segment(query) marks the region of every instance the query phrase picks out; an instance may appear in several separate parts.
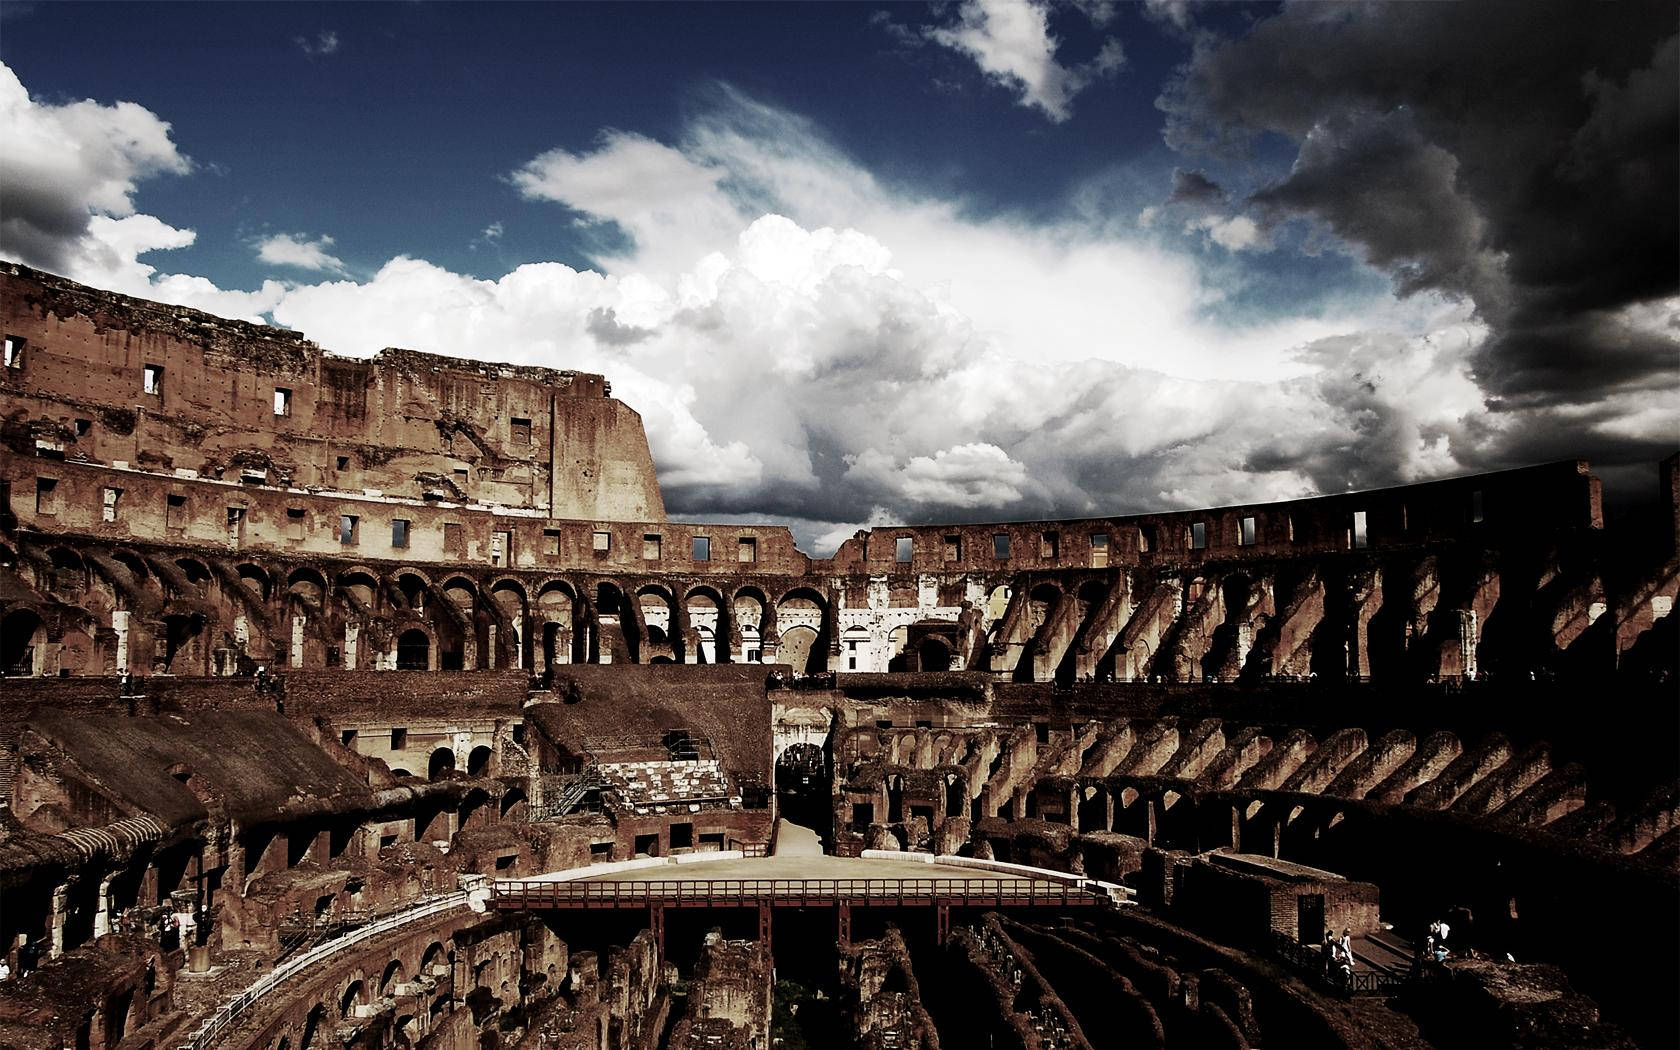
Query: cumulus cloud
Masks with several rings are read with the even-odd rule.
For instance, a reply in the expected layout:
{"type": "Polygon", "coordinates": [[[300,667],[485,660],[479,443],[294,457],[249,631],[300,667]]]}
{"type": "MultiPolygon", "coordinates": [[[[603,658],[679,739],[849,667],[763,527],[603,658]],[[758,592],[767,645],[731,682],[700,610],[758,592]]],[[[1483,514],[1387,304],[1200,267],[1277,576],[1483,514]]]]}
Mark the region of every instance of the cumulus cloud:
{"type": "Polygon", "coordinates": [[[1680,375],[1673,304],[1680,287],[1680,158],[1674,130],[1680,125],[1680,15],[1667,4],[1553,9],[1504,4],[1328,6],[1289,5],[1236,38],[1199,34],[1191,61],[1162,97],[1169,143],[1184,150],[1240,152],[1265,134],[1283,135],[1298,146],[1292,169],[1251,198],[1275,222],[1301,217],[1329,231],[1370,263],[1389,271],[1402,295],[1425,290],[1466,298],[1489,331],[1473,355],[1474,374],[1493,410],[1509,417],[1485,458],[1527,458],[1564,440],[1613,456],[1646,455],[1673,439],[1672,423],[1658,442],[1612,445],[1602,440],[1602,414],[1628,411],[1627,398],[1672,397],[1680,375]]]}
{"type": "MultiPolygon", "coordinates": [[[[1050,5],[1029,0],[963,0],[952,24],[932,27],[926,31],[926,39],[971,58],[987,77],[1016,94],[1021,105],[1039,109],[1051,122],[1062,123],[1071,117],[1073,99],[1096,79],[1115,74],[1125,62],[1120,41],[1110,38],[1089,62],[1067,66],[1056,56],[1061,42],[1049,31],[1050,5]]],[[[1081,7],[1100,26],[1113,18],[1112,5],[1099,3],[1081,7]]]]}
{"type": "Polygon", "coordinates": [[[313,271],[340,273],[346,272],[344,262],[328,251],[335,241],[332,237],[324,235],[311,239],[304,233],[278,233],[259,239],[255,244],[258,260],[269,264],[313,271]]]}
{"type": "Polygon", "coordinates": [[[322,30],[312,37],[306,36],[293,37],[293,41],[304,53],[312,58],[334,54],[340,49],[341,43],[338,33],[333,30],[322,30]]]}
{"type": "Polygon", "coordinates": [[[33,100],[11,68],[0,64],[0,174],[0,197],[5,201],[0,217],[0,251],[20,261],[63,272],[70,264],[96,216],[127,216],[134,212],[133,196],[140,181],[161,174],[187,174],[192,166],[170,138],[170,125],[143,107],[127,101],[108,106],[88,99],[58,106],[33,100]]]}
{"type": "MultiPolygon", "coordinates": [[[[1069,516],[1274,499],[1423,479],[1472,467],[1506,465],[1540,451],[1643,447],[1672,429],[1673,413],[1638,384],[1589,406],[1490,402],[1477,362],[1496,332],[1473,298],[1447,287],[1343,295],[1305,312],[1277,309],[1239,324],[1212,320],[1242,253],[1233,249],[1217,271],[1163,222],[1160,234],[1070,215],[1031,221],[887,186],[798,116],[720,88],[670,142],[608,131],[589,150],[548,150],[509,176],[524,195],[571,209],[601,238],[596,270],[534,262],[487,281],[401,255],[362,280],[335,273],[249,292],[225,292],[199,279],[158,272],[138,257],[190,244],[193,234],[144,215],[99,219],[72,277],[241,317],[262,312],[341,353],[369,355],[385,345],[602,372],[644,419],[672,515],[785,520],[820,554],[864,523],[1069,516]]],[[[1675,303],[1611,307],[1593,325],[1621,325],[1636,364],[1638,339],[1673,337],[1675,303]]],[[[1231,225],[1220,194],[1204,186],[1173,206],[1213,220],[1236,247],[1266,231],[1231,225]]],[[[1609,126],[1580,140],[1585,156],[1621,132],[1609,126]]]]}

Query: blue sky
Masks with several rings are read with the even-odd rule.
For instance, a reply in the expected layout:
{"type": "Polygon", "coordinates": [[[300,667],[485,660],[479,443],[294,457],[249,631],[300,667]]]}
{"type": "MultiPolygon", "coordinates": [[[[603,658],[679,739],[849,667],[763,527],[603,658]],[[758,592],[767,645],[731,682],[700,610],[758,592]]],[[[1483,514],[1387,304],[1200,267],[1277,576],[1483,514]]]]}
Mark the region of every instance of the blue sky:
{"type": "Polygon", "coordinates": [[[786,518],[809,544],[826,546],[864,521],[1040,516],[1284,497],[1579,454],[1629,470],[1674,442],[1674,195],[1639,188],[1672,175],[1673,16],[1653,9],[1568,7],[1559,18],[1433,8],[965,0],[952,4],[2,4],[0,130],[24,146],[0,161],[0,254],[110,288],[301,328],[331,350],[366,354],[385,344],[600,370],[645,417],[674,515],[786,518]],[[1503,37],[1526,40],[1525,64],[1488,81],[1503,37]],[[1581,188],[1612,176],[1635,188],[1614,201],[1581,188]],[[1529,199],[1509,190],[1538,174],[1558,185],[1529,199]],[[1631,261],[1605,277],[1611,239],[1631,261]],[[1585,288],[1565,305],[1550,289],[1585,288]]]}

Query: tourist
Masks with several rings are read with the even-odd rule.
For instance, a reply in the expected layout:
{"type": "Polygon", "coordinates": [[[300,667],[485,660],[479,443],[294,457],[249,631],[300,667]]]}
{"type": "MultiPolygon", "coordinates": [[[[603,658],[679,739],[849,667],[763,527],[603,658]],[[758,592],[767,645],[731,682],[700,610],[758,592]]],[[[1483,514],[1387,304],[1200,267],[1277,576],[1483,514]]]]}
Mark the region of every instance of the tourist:
{"type": "Polygon", "coordinates": [[[4,981],[10,978],[11,974],[11,969],[9,964],[4,957],[0,957],[0,981],[4,981]]]}

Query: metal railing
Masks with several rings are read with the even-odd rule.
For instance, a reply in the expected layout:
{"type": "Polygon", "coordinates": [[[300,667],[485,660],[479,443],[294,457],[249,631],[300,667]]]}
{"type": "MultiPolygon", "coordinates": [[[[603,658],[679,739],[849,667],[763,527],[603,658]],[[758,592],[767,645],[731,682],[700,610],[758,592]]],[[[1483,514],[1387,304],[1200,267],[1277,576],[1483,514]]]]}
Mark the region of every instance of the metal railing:
{"type": "Polygon", "coordinates": [[[1345,977],[1326,969],[1320,949],[1316,946],[1302,944],[1285,933],[1274,933],[1274,947],[1277,955],[1311,980],[1331,990],[1345,994],[1389,994],[1412,980],[1412,975],[1377,969],[1357,970],[1345,977]]]}
{"type": "Polygon", "coordinates": [[[194,1032],[188,1041],[180,1044],[179,1050],[204,1050],[212,1045],[250,1006],[271,993],[288,979],[364,941],[420,920],[466,906],[469,894],[465,892],[454,892],[362,926],[342,936],[320,944],[306,952],[286,961],[261,977],[237,996],[225,1003],[194,1032]]]}
{"type": "Polygon", "coordinates": [[[684,906],[827,903],[840,901],[885,905],[1080,906],[1101,904],[1107,899],[1088,891],[1045,880],[980,878],[972,879],[786,879],[642,880],[612,882],[505,880],[494,883],[490,906],[505,909],[552,907],[640,907],[654,904],[684,906]]]}

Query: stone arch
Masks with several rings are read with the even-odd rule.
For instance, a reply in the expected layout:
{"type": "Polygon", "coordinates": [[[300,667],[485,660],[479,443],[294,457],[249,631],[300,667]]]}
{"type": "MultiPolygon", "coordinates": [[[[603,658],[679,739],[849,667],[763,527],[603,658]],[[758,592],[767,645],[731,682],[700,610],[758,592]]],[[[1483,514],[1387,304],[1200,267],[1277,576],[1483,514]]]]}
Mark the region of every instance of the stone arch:
{"type": "Polygon", "coordinates": [[[85,561],[78,552],[63,546],[54,546],[47,551],[50,565],[49,571],[48,588],[54,591],[67,591],[78,592],[85,589],[87,582],[87,570],[85,561]]]}
{"type": "Polygon", "coordinates": [[[288,574],[287,579],[288,592],[308,603],[312,603],[317,608],[322,608],[327,590],[326,578],[318,571],[309,567],[301,567],[288,574]]]}
{"type": "Polygon", "coordinates": [[[404,569],[395,574],[394,581],[397,590],[402,596],[409,608],[418,613],[423,611],[431,585],[430,579],[420,572],[410,569],[404,569]]]}
{"type": "Polygon", "coordinates": [[[777,756],[775,763],[775,778],[779,816],[799,825],[813,829],[825,838],[830,837],[833,818],[830,762],[823,748],[814,743],[802,741],[790,745],[777,756]]]}
{"type": "Polygon", "coordinates": [[[137,583],[147,581],[151,574],[142,557],[134,551],[124,548],[116,548],[111,551],[111,557],[125,567],[131,574],[137,583]]]}
{"type": "Polygon", "coordinates": [[[740,631],[743,662],[762,662],[765,645],[774,645],[774,628],[771,618],[771,607],[764,592],[755,586],[745,586],[737,589],[730,603],[731,618],[740,631]],[[772,637],[766,638],[767,630],[772,637]]]}
{"type": "Polygon", "coordinates": [[[819,634],[813,627],[798,625],[781,632],[778,657],[779,662],[789,663],[798,674],[811,673],[822,668],[813,666],[819,661],[821,655],[818,651],[819,634]]]}
{"type": "Polygon", "coordinates": [[[261,566],[248,562],[237,564],[235,571],[242,584],[252,591],[262,601],[267,602],[272,595],[273,583],[272,575],[261,566]]]}
{"type": "Polygon", "coordinates": [[[732,662],[730,620],[725,602],[721,593],[710,586],[698,585],[689,588],[683,597],[686,618],[693,636],[692,662],[702,663],[732,662]]]}
{"type": "Polygon", "coordinates": [[[394,994],[393,990],[395,985],[404,982],[406,974],[401,958],[394,958],[386,966],[381,976],[379,984],[379,995],[383,997],[394,994]]]}
{"type": "Polygon", "coordinates": [[[646,629],[647,652],[643,656],[652,663],[662,656],[666,657],[663,662],[680,662],[683,655],[681,628],[684,618],[670,589],[658,584],[645,584],[634,591],[642,622],[646,629]]]}
{"type": "Polygon", "coordinates": [[[32,676],[41,673],[45,654],[46,631],[44,622],[35,610],[27,607],[19,607],[8,611],[0,621],[0,676],[32,676]]]}
{"type": "Polygon", "coordinates": [[[417,976],[440,976],[432,972],[434,967],[440,963],[447,964],[448,960],[446,949],[442,941],[433,941],[422,952],[417,970],[417,976]]]}
{"type": "Polygon", "coordinates": [[[527,626],[529,605],[528,593],[523,582],[516,578],[503,576],[493,580],[489,589],[489,598],[501,612],[501,618],[512,630],[515,637],[500,641],[499,648],[513,651],[516,655],[516,666],[522,668],[532,666],[532,644],[527,626]]]}
{"type": "Polygon", "coordinates": [[[375,613],[380,592],[380,587],[377,575],[365,569],[357,567],[339,573],[337,579],[337,588],[347,599],[353,612],[369,615],[375,613]]]}
{"type": "Polygon", "coordinates": [[[488,776],[493,752],[490,746],[480,745],[473,748],[469,754],[467,764],[467,772],[469,776],[478,777],[488,776]]]}
{"type": "Polygon", "coordinates": [[[175,564],[181,571],[188,581],[201,590],[205,589],[211,581],[211,574],[207,566],[200,559],[189,557],[183,557],[175,560],[175,564]]]}
{"type": "Polygon", "coordinates": [[[341,1019],[349,1018],[352,1014],[355,1006],[367,1003],[368,995],[365,982],[358,977],[347,985],[338,1000],[339,1014],[341,1019]]]}
{"type": "Polygon", "coordinates": [[[635,616],[623,587],[614,580],[598,580],[596,584],[593,606],[596,635],[590,657],[592,662],[612,662],[621,653],[628,662],[637,662],[640,649],[640,638],[635,627],[635,616]]]}
{"type": "Polygon", "coordinates": [[[779,661],[792,664],[795,671],[806,673],[825,671],[828,665],[829,629],[828,602],[824,595],[809,587],[799,586],[790,589],[778,599],[775,610],[776,628],[779,638],[779,661]],[[804,650],[798,657],[789,656],[789,639],[794,628],[809,628],[814,635],[807,644],[803,638],[796,641],[804,650]]]}
{"type": "Polygon", "coordinates": [[[433,751],[428,760],[428,780],[433,781],[448,778],[455,770],[456,757],[453,749],[446,747],[439,747],[433,751]]]}
{"type": "Polygon", "coordinates": [[[311,1010],[305,1020],[303,1029],[298,1046],[299,1050],[311,1050],[322,1025],[326,1020],[327,1009],[325,1003],[317,1003],[311,1010]]]}
{"type": "Polygon", "coordinates": [[[580,658],[587,658],[587,649],[579,653],[580,644],[587,633],[582,615],[582,604],[572,583],[562,578],[552,578],[542,582],[538,589],[534,615],[540,626],[534,633],[533,647],[540,646],[540,657],[534,657],[534,666],[539,666],[545,671],[551,671],[555,665],[578,662],[580,658]]]}
{"type": "Polygon", "coordinates": [[[953,659],[953,650],[948,640],[942,636],[930,634],[924,637],[919,643],[917,652],[918,662],[918,670],[929,672],[941,672],[949,670],[953,659]]]}
{"type": "Polygon", "coordinates": [[[499,813],[504,820],[509,818],[510,814],[513,814],[518,805],[529,802],[525,792],[518,787],[510,787],[504,794],[500,800],[499,813]]]}
{"type": "Polygon", "coordinates": [[[403,631],[397,639],[396,654],[396,666],[398,670],[435,670],[433,640],[426,629],[416,626],[403,631]]]}

